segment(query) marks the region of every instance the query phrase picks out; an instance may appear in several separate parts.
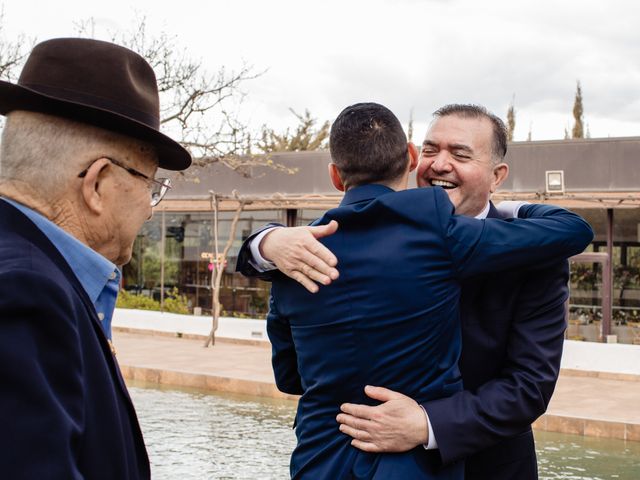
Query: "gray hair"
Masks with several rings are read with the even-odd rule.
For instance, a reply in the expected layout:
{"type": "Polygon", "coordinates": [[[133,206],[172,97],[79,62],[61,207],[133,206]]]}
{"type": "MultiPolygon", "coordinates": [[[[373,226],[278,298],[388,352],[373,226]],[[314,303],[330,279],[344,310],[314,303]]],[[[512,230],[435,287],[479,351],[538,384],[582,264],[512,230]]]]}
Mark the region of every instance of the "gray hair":
{"type": "Polygon", "coordinates": [[[502,162],[507,152],[507,129],[503,121],[497,116],[489,111],[483,106],[471,104],[449,104],[440,108],[432,114],[436,118],[453,115],[465,118],[469,118],[478,119],[485,118],[491,122],[493,134],[492,143],[492,156],[495,163],[502,162]]]}
{"type": "Polygon", "coordinates": [[[61,195],[82,169],[87,167],[92,160],[107,154],[115,148],[119,151],[125,146],[137,147],[143,151],[151,150],[145,143],[96,127],[55,116],[40,113],[23,111],[13,111],[8,114],[2,134],[2,140],[0,146],[0,182],[23,183],[41,193],[43,197],[52,199],[61,195]]]}

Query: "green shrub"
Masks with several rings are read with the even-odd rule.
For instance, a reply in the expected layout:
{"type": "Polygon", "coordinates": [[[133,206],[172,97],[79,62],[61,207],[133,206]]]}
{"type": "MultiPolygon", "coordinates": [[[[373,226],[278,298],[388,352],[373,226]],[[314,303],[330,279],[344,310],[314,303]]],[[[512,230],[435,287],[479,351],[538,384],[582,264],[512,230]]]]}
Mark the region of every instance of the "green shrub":
{"type": "Polygon", "coordinates": [[[181,314],[190,314],[187,297],[184,295],[180,295],[177,287],[173,287],[170,291],[165,298],[164,303],[164,310],[167,312],[181,314]]]}
{"type": "MultiPolygon", "coordinates": [[[[152,298],[145,295],[131,293],[124,290],[119,291],[116,308],[134,309],[160,311],[161,310],[160,303],[152,298]]],[[[178,290],[175,286],[166,296],[164,302],[164,311],[169,313],[188,314],[190,313],[186,296],[179,294],[178,290]]]]}

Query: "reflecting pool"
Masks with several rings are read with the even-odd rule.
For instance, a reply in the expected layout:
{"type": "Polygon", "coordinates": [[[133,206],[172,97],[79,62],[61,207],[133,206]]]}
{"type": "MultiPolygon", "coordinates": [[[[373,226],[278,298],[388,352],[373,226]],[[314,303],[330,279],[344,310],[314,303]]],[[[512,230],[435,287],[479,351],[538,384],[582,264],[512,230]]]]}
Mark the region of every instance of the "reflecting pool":
{"type": "MultiPolygon", "coordinates": [[[[292,428],[295,402],[227,394],[209,393],[194,390],[157,387],[149,388],[143,384],[133,382],[130,391],[137,410],[150,458],[154,480],[229,479],[263,480],[288,478],[288,456],[296,443],[292,428]]],[[[540,479],[603,480],[607,479],[634,480],[640,479],[640,443],[601,439],[536,431],[540,479]]]]}

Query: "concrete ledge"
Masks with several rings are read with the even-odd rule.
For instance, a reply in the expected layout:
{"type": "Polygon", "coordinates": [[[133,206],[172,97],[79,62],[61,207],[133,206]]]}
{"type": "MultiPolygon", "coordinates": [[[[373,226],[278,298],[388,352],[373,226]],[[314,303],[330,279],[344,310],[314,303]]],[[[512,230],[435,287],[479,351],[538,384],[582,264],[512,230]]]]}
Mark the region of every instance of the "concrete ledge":
{"type": "Polygon", "coordinates": [[[640,376],[640,345],[598,343],[569,340],[565,340],[561,368],[572,371],[584,371],[611,374],[618,374],[636,376],[640,376]]]}
{"type": "MultiPolygon", "coordinates": [[[[185,338],[207,338],[211,329],[211,317],[165,313],[154,311],[126,309],[115,309],[112,325],[113,329],[130,329],[126,331],[154,332],[158,334],[162,332],[185,338]]],[[[216,334],[216,341],[226,338],[240,340],[248,340],[269,343],[266,331],[266,320],[220,317],[216,334]]]]}
{"type": "MultiPolygon", "coordinates": [[[[138,328],[120,327],[114,327],[111,329],[115,332],[127,333],[175,338],[182,338],[190,340],[199,340],[203,342],[208,338],[208,335],[194,334],[167,331],[151,330],[138,328]]],[[[216,342],[234,344],[255,346],[270,349],[271,345],[269,341],[226,337],[221,337],[216,334],[216,342]]]]}
{"type": "Polygon", "coordinates": [[[573,369],[568,369],[562,368],[560,372],[561,375],[580,377],[600,378],[601,379],[617,380],[633,382],[640,382],[640,374],[619,373],[596,371],[573,369]]]}
{"type": "Polygon", "coordinates": [[[605,438],[612,438],[630,441],[640,441],[640,424],[616,422],[594,419],[546,414],[541,417],[533,424],[533,428],[537,430],[605,438]]]}
{"type": "Polygon", "coordinates": [[[195,388],[210,391],[217,391],[291,400],[297,401],[298,397],[280,392],[273,383],[256,381],[197,373],[120,365],[121,371],[125,380],[133,380],[165,385],[195,388]]]}

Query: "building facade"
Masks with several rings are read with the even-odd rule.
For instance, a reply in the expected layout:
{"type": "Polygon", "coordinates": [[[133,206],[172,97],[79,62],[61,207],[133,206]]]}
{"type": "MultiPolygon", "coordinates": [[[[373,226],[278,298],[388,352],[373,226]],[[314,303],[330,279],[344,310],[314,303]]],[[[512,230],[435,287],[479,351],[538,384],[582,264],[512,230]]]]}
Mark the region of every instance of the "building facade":
{"type": "MultiPolygon", "coordinates": [[[[326,173],[330,158],[328,152],[293,152],[272,155],[271,166],[255,167],[237,173],[217,164],[206,167],[193,167],[184,173],[164,172],[173,179],[174,187],[137,236],[132,262],[124,267],[124,289],[157,298],[174,289],[187,298],[190,309],[210,314],[212,302],[212,275],[217,267],[224,269],[220,294],[224,312],[230,315],[264,317],[268,303],[268,284],[254,279],[247,279],[233,272],[241,243],[254,229],[271,221],[293,226],[305,225],[339,203],[342,195],[333,188],[326,173]],[[217,261],[216,254],[225,250],[236,215],[236,229],[224,264],[217,261]],[[240,201],[244,205],[238,214],[240,201]]],[[[511,169],[510,177],[494,196],[496,202],[507,199],[556,204],[577,212],[593,225],[596,235],[594,241],[585,253],[572,260],[571,291],[568,337],[590,340],[613,340],[613,334],[620,343],[640,343],[640,137],[627,138],[571,140],[511,143],[506,160],[511,169]]]]}

